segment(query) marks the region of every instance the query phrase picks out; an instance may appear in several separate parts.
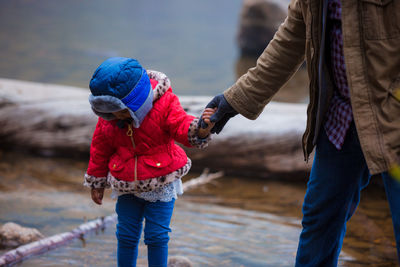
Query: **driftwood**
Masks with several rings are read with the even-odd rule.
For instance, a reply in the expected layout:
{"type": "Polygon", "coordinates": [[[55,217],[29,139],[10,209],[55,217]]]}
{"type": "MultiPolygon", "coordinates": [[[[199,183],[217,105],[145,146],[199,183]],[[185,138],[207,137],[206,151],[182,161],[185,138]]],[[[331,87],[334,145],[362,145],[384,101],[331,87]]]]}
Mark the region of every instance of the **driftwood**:
{"type": "Polygon", "coordinates": [[[57,247],[67,243],[77,238],[83,238],[84,234],[95,230],[104,229],[106,225],[116,221],[116,215],[114,214],[104,218],[98,219],[82,224],[78,227],[73,230],[72,231],[54,235],[25,245],[19,247],[4,254],[0,258],[0,266],[7,266],[19,262],[28,257],[42,253],[53,249],[57,247]]]}
{"type": "Polygon", "coordinates": [[[192,179],[183,183],[183,190],[186,191],[196,187],[200,185],[208,183],[217,178],[222,177],[224,173],[222,171],[214,173],[209,174],[209,169],[205,169],[202,174],[198,177],[194,179],[192,179]]]}
{"type": "MultiPolygon", "coordinates": [[[[88,89],[46,84],[0,79],[0,148],[8,147],[33,150],[37,153],[48,155],[60,154],[65,155],[87,155],[89,150],[91,138],[97,119],[91,110],[87,100],[89,93],[88,89]]],[[[274,176],[282,178],[287,177],[293,180],[304,179],[312,164],[305,164],[301,146],[301,137],[306,124],[306,105],[271,102],[256,121],[251,121],[239,115],[230,120],[223,130],[221,134],[213,136],[213,141],[206,150],[185,149],[192,160],[194,170],[199,171],[207,167],[213,170],[222,170],[229,175],[243,176],[268,177],[274,176]]],[[[180,96],[181,103],[188,113],[199,116],[211,97],[199,96],[180,96]]]]}
{"type": "MultiPolygon", "coordinates": [[[[87,222],[82,224],[78,227],[69,232],[60,233],[25,245],[19,246],[18,248],[11,250],[0,256],[0,266],[8,266],[24,260],[29,257],[40,254],[66,244],[77,238],[84,240],[84,235],[87,233],[100,230],[104,230],[106,226],[117,221],[117,214],[112,214],[112,215],[87,222]]],[[[206,168],[201,175],[183,183],[183,189],[186,191],[203,184],[205,184],[215,179],[223,176],[223,172],[211,173],[210,175],[206,168]]]]}

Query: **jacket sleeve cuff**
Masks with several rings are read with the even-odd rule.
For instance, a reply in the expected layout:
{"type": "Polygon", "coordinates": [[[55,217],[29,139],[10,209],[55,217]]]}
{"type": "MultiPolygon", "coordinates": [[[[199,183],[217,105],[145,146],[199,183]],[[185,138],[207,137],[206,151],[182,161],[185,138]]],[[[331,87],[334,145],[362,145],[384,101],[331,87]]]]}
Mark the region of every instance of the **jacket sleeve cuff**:
{"type": "Polygon", "coordinates": [[[239,113],[243,116],[251,120],[255,120],[261,113],[263,111],[264,105],[260,105],[259,103],[256,103],[249,98],[237,84],[234,84],[234,85],[226,90],[225,89],[224,96],[225,98],[232,107],[239,113]]]}
{"type": "Polygon", "coordinates": [[[107,177],[96,177],[85,173],[84,177],[84,181],[83,185],[87,187],[94,188],[109,188],[110,186],[107,177]]]}
{"type": "Polygon", "coordinates": [[[199,119],[197,118],[190,123],[188,134],[188,139],[191,146],[201,149],[203,149],[207,147],[209,142],[212,138],[211,139],[211,134],[209,135],[205,138],[200,138],[198,135],[198,130],[200,126],[199,123],[199,119]]]}

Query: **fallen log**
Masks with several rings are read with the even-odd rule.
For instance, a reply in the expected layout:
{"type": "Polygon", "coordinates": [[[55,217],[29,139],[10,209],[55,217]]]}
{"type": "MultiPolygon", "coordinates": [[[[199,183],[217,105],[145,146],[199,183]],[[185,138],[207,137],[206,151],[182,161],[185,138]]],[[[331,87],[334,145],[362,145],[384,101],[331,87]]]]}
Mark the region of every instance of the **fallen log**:
{"type": "MultiPolygon", "coordinates": [[[[39,154],[50,155],[58,154],[65,155],[87,155],[89,150],[91,138],[97,119],[91,110],[88,101],[89,90],[74,87],[0,79],[0,148],[19,148],[32,150],[39,154]]],[[[206,167],[214,170],[223,170],[225,174],[238,176],[271,177],[288,178],[292,180],[304,179],[309,171],[311,164],[305,164],[301,146],[301,137],[306,124],[306,104],[283,103],[271,102],[256,121],[251,121],[241,116],[236,116],[228,122],[221,134],[213,136],[213,141],[206,150],[189,149],[185,148],[189,156],[193,161],[193,170],[200,171],[206,167]]],[[[188,113],[199,116],[211,97],[205,96],[180,96],[181,104],[188,113]]]]}
{"type": "Polygon", "coordinates": [[[196,187],[200,185],[208,183],[217,178],[222,177],[224,173],[221,171],[214,173],[209,174],[209,169],[205,169],[202,174],[198,177],[190,180],[183,183],[183,190],[186,191],[196,187]]]}
{"type": "MultiPolygon", "coordinates": [[[[32,256],[40,254],[66,244],[77,238],[84,240],[84,235],[90,232],[101,230],[104,230],[108,225],[117,221],[117,216],[114,212],[114,214],[84,223],[71,231],[58,234],[24,245],[18,247],[18,248],[11,250],[0,256],[0,266],[7,266],[12,265],[32,256]]],[[[203,184],[205,184],[215,179],[223,176],[223,172],[209,173],[208,169],[205,169],[201,175],[183,183],[183,189],[186,191],[203,184]]]]}
{"type": "Polygon", "coordinates": [[[83,238],[84,234],[93,231],[105,228],[107,224],[112,223],[116,221],[116,214],[114,214],[103,218],[97,219],[83,224],[71,231],[58,234],[21,246],[8,252],[4,254],[0,257],[0,266],[8,266],[14,264],[23,260],[31,256],[37,255],[56,248],[73,240],[77,238],[83,238]]]}

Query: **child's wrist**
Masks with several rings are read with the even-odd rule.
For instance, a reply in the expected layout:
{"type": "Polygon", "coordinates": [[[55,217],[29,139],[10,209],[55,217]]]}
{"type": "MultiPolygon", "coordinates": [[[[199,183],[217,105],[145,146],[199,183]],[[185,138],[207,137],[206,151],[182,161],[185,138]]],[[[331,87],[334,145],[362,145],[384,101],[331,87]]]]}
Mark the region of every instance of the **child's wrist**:
{"type": "Polygon", "coordinates": [[[203,139],[207,138],[210,134],[210,132],[209,131],[205,129],[199,128],[198,131],[197,136],[202,139],[203,139]]]}

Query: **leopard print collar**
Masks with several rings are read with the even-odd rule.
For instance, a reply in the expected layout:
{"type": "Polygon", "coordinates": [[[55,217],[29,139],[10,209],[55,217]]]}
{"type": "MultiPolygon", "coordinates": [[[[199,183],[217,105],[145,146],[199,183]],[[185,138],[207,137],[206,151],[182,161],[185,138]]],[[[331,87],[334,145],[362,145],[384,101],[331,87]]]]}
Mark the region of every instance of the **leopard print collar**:
{"type": "Polygon", "coordinates": [[[171,84],[171,83],[169,79],[164,73],[152,70],[148,70],[147,73],[150,79],[153,79],[157,81],[158,83],[156,86],[153,90],[153,102],[157,100],[163,95],[164,95],[166,91],[170,88],[171,84]]]}

